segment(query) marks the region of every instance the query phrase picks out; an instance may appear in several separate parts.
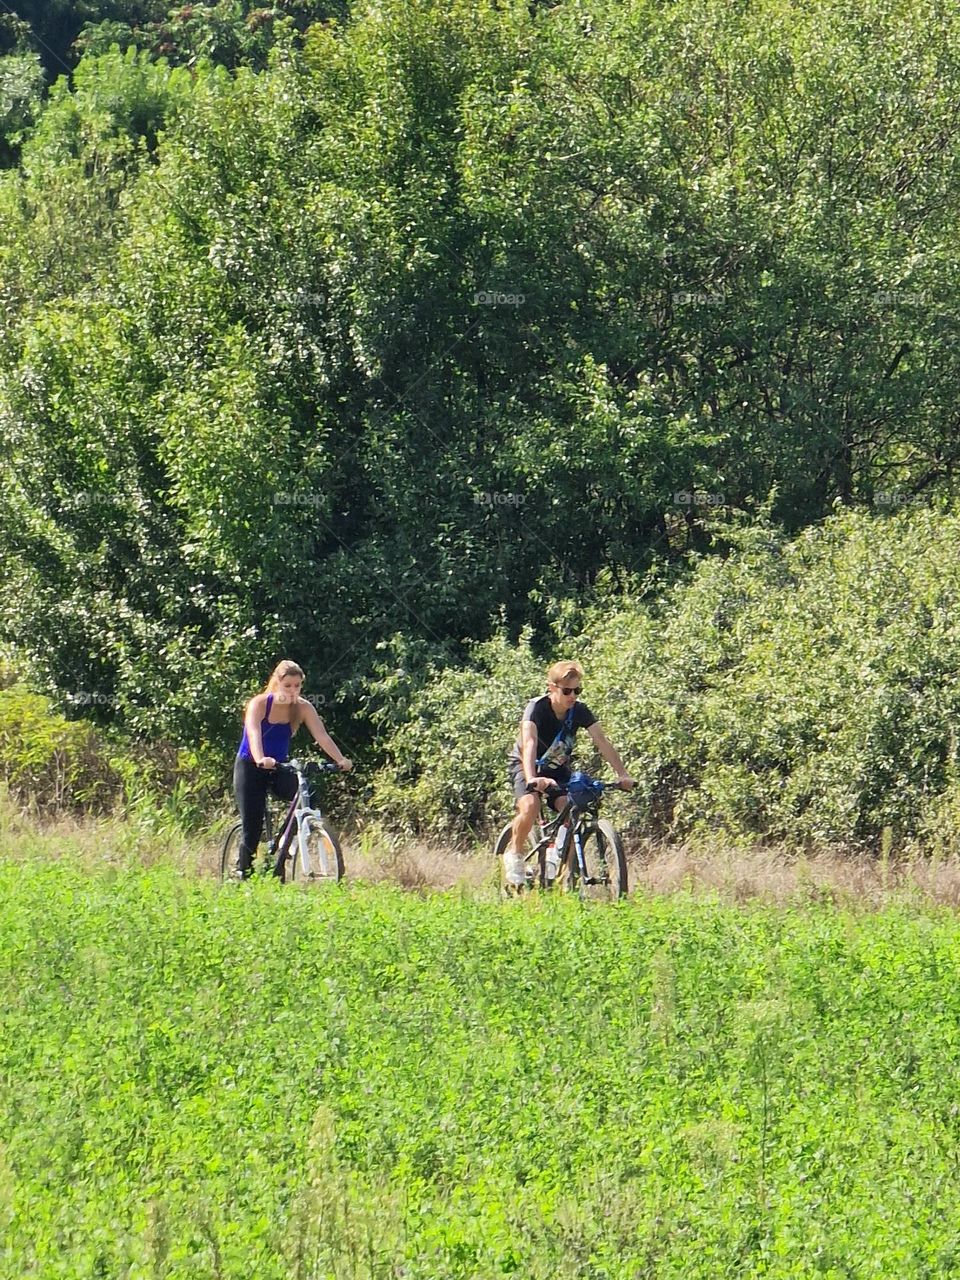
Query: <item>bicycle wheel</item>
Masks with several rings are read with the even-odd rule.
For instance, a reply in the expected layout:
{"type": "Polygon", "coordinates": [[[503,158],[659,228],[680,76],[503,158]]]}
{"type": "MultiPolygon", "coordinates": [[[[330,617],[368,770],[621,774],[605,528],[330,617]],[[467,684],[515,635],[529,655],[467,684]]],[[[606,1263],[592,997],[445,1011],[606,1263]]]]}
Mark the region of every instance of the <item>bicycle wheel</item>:
{"type": "Polygon", "coordinates": [[[344,871],[343,857],[338,838],[321,822],[314,818],[305,818],[303,823],[306,844],[307,864],[305,868],[298,840],[294,831],[285,868],[287,881],[303,885],[313,885],[321,883],[336,883],[343,877],[344,871]]]}
{"type": "MultiPolygon", "coordinates": [[[[535,826],[528,838],[526,860],[527,888],[544,884],[545,870],[545,843],[538,851],[537,846],[543,843],[539,839],[539,832],[535,826]]],[[[495,872],[502,896],[514,896],[524,891],[522,887],[506,883],[503,855],[512,840],[512,822],[505,825],[499,834],[494,844],[495,872]]]]}
{"type": "MultiPolygon", "coordinates": [[[[227,832],[222,849],[219,872],[221,882],[239,881],[242,879],[239,862],[240,844],[242,836],[242,824],[238,822],[227,832]]],[[[263,865],[264,845],[268,846],[272,839],[273,819],[269,807],[265,813],[261,842],[254,853],[252,868],[263,865]]]]}
{"type": "Polygon", "coordinates": [[[628,890],[627,866],[620,837],[609,821],[600,818],[581,830],[580,838],[586,875],[581,875],[573,839],[569,839],[562,874],[565,887],[576,890],[583,900],[615,901],[626,895],[628,890]]]}

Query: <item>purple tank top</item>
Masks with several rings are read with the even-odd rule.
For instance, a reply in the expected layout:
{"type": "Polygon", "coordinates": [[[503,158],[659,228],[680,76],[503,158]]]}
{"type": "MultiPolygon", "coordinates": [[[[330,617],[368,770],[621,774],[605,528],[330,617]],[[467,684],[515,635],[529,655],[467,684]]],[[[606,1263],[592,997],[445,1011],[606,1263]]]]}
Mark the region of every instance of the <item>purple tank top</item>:
{"type": "MultiPolygon", "coordinates": [[[[270,694],[267,698],[266,713],[260,724],[263,755],[285,762],[288,757],[292,731],[290,723],[269,723],[269,717],[274,695],[270,694]]],[[[242,739],[238,752],[238,758],[252,758],[246,727],[244,727],[242,739]]]]}

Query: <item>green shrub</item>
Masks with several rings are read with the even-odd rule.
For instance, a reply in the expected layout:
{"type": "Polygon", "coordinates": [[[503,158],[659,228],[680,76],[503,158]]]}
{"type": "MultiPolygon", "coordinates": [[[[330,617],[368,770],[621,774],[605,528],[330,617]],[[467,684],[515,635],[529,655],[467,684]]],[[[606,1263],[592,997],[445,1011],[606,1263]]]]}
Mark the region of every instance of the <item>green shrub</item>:
{"type": "MultiPolygon", "coordinates": [[[[873,847],[888,827],[895,844],[910,837],[929,847],[958,833],[955,726],[960,712],[960,516],[917,510],[890,518],[845,511],[791,541],[763,525],[723,531],[733,545],[729,555],[701,560],[688,581],[664,590],[658,601],[592,611],[578,636],[557,634],[557,651],[578,656],[585,666],[589,702],[640,783],[623,812],[623,823],[646,833],[676,837],[718,831],[736,838],[873,847]]],[[[393,764],[377,786],[397,821],[451,831],[490,811],[497,777],[491,763],[506,751],[525,697],[534,691],[542,670],[525,642],[480,649],[475,667],[439,674],[412,698],[389,743],[393,764]],[[415,736],[423,746],[403,750],[415,736]]]]}
{"type": "Polygon", "coordinates": [[[0,689],[0,777],[17,800],[40,812],[80,809],[102,810],[118,799],[121,793],[121,779],[92,726],[82,720],[70,721],[54,712],[49,700],[20,685],[0,689]]]}
{"type": "Polygon", "coordinates": [[[205,743],[182,749],[164,740],[150,744],[109,739],[84,719],[69,720],[57,712],[49,699],[7,679],[11,669],[0,667],[0,781],[7,786],[14,801],[38,814],[49,816],[66,811],[99,813],[111,808],[121,808],[139,824],[154,831],[195,830],[209,821],[229,776],[223,753],[205,743]]]}
{"type": "Polygon", "coordinates": [[[529,633],[525,633],[516,647],[499,637],[477,645],[473,651],[474,665],[466,668],[429,666],[425,683],[411,694],[399,674],[383,676],[372,692],[381,705],[379,723],[394,725],[388,737],[386,760],[374,779],[372,810],[386,823],[408,833],[463,834],[485,828],[501,813],[507,800],[506,763],[509,730],[516,727],[522,705],[542,687],[542,666],[531,650],[529,633]]]}

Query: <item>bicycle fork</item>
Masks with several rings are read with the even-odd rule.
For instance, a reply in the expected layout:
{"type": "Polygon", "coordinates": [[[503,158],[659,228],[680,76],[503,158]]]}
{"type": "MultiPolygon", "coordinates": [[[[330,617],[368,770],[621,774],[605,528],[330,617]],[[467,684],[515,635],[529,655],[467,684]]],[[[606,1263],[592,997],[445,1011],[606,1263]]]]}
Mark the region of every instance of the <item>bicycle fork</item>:
{"type": "Polygon", "coordinates": [[[577,870],[579,878],[583,881],[586,879],[586,869],[581,838],[579,830],[575,830],[572,834],[577,870]]]}
{"type": "Polygon", "coordinates": [[[299,782],[299,793],[297,811],[294,816],[297,838],[296,849],[292,856],[299,859],[301,868],[304,876],[308,876],[312,871],[307,846],[307,834],[308,824],[304,819],[313,813],[312,807],[312,799],[306,775],[301,775],[299,782]]]}

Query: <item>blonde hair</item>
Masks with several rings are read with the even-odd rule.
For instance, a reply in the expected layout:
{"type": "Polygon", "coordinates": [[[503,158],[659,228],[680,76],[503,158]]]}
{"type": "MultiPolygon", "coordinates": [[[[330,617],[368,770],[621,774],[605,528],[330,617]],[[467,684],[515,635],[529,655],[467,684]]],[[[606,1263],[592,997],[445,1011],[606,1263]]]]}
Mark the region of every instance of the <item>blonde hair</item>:
{"type": "Polygon", "coordinates": [[[584,673],[580,664],[574,661],[560,661],[555,663],[547,670],[547,683],[561,684],[574,674],[582,680],[584,673]]]}
{"type": "Polygon", "coordinates": [[[267,683],[260,692],[265,693],[275,692],[283,679],[293,676],[299,677],[302,681],[306,676],[303,670],[295,661],[284,659],[276,666],[271,674],[267,683]]]}
{"type": "MultiPolygon", "coordinates": [[[[265,694],[275,694],[280,687],[280,683],[283,679],[293,676],[299,677],[301,681],[306,677],[303,669],[293,660],[285,659],[278,663],[271,674],[266,684],[259,692],[257,696],[265,694]]],[[[296,704],[291,711],[291,725],[295,732],[302,721],[302,712],[296,704]]]]}

